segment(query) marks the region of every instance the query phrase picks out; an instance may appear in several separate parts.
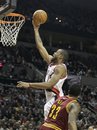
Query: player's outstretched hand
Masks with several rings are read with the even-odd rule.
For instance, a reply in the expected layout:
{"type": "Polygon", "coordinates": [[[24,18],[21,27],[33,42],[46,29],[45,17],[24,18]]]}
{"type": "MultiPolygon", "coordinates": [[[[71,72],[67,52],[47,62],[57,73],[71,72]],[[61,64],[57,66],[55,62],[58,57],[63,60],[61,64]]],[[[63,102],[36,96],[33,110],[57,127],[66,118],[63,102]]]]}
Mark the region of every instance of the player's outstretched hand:
{"type": "Polygon", "coordinates": [[[34,28],[34,30],[37,29],[38,30],[40,26],[41,25],[37,25],[37,27],[32,19],[32,24],[34,28]]]}
{"type": "Polygon", "coordinates": [[[20,88],[29,88],[29,83],[20,81],[18,82],[17,83],[17,87],[20,88]]]}

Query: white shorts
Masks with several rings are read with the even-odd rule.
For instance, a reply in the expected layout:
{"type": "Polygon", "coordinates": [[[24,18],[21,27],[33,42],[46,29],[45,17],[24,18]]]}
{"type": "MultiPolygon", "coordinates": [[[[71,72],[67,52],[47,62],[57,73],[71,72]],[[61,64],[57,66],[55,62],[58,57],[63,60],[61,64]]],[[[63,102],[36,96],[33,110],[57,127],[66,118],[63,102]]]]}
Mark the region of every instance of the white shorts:
{"type": "Polygon", "coordinates": [[[55,97],[52,97],[44,106],[44,120],[46,120],[49,113],[51,107],[55,101],[55,97]]]}

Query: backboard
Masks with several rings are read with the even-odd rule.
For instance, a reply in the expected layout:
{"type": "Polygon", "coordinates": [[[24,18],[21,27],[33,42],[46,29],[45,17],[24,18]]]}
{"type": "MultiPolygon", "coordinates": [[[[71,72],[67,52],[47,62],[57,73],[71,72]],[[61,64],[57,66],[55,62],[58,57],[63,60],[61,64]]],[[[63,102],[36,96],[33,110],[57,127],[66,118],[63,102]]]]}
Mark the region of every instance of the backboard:
{"type": "Polygon", "coordinates": [[[17,3],[17,0],[0,0],[0,19],[1,19],[6,15],[14,11],[16,7],[17,3]]]}

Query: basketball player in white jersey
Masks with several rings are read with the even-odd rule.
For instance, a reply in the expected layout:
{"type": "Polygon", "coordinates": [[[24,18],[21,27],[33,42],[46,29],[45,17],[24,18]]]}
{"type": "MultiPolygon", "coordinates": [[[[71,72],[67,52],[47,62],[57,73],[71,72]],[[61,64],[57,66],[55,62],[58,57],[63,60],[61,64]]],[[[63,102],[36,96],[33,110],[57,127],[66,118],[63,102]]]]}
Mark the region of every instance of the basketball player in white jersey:
{"type": "Polygon", "coordinates": [[[49,112],[50,108],[54,102],[56,98],[57,98],[64,95],[62,90],[62,86],[67,77],[67,69],[65,64],[63,63],[68,59],[68,55],[67,51],[66,51],[62,49],[58,49],[53,55],[49,55],[47,51],[43,45],[42,41],[40,37],[39,31],[39,27],[40,26],[36,27],[33,22],[34,31],[35,35],[35,39],[37,47],[37,48],[39,51],[44,60],[47,62],[48,66],[47,74],[46,75],[45,82],[32,83],[22,82],[18,82],[17,87],[32,88],[41,89],[45,89],[46,101],[46,103],[44,107],[44,118],[46,119],[49,112]]]}

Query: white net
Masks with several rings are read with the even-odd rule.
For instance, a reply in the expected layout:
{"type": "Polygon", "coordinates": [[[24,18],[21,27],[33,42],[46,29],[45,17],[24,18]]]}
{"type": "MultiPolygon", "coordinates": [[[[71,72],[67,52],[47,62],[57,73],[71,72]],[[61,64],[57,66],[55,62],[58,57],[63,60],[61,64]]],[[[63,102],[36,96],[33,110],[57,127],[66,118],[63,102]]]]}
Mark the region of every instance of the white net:
{"type": "Polygon", "coordinates": [[[21,28],[25,22],[25,17],[23,15],[14,13],[11,13],[9,14],[2,19],[4,20],[0,20],[0,24],[1,38],[1,42],[3,45],[4,46],[15,46],[17,42],[17,40],[18,34],[21,28]]]}

